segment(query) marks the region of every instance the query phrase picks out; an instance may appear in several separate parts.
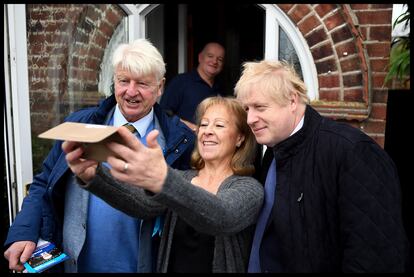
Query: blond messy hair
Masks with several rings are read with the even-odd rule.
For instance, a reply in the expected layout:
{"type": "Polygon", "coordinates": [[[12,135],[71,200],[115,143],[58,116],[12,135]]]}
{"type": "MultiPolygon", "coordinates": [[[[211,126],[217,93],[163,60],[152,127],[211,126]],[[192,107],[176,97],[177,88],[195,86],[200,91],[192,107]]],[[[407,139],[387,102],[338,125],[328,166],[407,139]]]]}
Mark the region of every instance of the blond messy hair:
{"type": "Polygon", "coordinates": [[[248,96],[252,88],[268,96],[281,106],[284,106],[288,104],[291,98],[291,93],[297,93],[300,102],[307,105],[310,101],[307,92],[306,86],[295,70],[294,67],[285,61],[271,61],[263,60],[258,62],[247,62],[243,64],[243,71],[241,76],[235,87],[234,93],[238,99],[242,99],[248,96]]]}

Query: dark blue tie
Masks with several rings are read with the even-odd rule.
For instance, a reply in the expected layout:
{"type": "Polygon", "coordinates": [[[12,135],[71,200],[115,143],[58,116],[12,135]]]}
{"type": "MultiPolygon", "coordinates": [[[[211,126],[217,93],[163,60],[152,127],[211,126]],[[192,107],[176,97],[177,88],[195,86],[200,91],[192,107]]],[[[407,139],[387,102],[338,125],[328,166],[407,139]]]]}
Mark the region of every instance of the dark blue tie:
{"type": "Polygon", "coordinates": [[[260,248],[265,228],[267,224],[273,206],[275,193],[276,183],[276,163],[275,159],[273,159],[268,171],[265,183],[265,192],[264,203],[260,214],[257,222],[251,250],[249,263],[248,268],[248,273],[261,273],[260,258],[260,248]]]}

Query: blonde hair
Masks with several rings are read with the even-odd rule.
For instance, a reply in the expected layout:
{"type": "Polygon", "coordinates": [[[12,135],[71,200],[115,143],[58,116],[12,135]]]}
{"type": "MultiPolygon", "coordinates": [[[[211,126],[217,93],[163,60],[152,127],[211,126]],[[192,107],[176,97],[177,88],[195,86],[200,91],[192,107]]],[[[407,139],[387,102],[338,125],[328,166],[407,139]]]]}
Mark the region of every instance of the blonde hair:
{"type": "MultiPolygon", "coordinates": [[[[256,143],[254,135],[247,123],[247,114],[238,100],[234,98],[216,96],[218,97],[210,97],[205,99],[198,105],[196,113],[196,122],[197,126],[200,126],[200,122],[207,109],[211,107],[220,105],[225,107],[229,112],[230,114],[234,115],[235,123],[238,130],[245,138],[241,145],[236,150],[231,161],[231,167],[234,173],[234,174],[243,176],[252,175],[255,169],[253,164],[256,151],[256,143]]],[[[195,169],[199,170],[205,167],[205,163],[199,153],[197,143],[191,157],[191,166],[195,169]]]]}
{"type": "Polygon", "coordinates": [[[242,65],[244,69],[240,78],[236,84],[234,93],[238,99],[243,99],[249,94],[252,87],[256,90],[272,98],[277,103],[282,106],[284,106],[289,103],[291,94],[297,92],[300,101],[304,104],[309,104],[309,99],[306,86],[296,72],[293,66],[285,61],[271,61],[263,60],[258,62],[247,62],[242,65]]]}
{"type": "Polygon", "coordinates": [[[162,56],[155,46],[149,41],[145,39],[138,39],[131,43],[127,44],[120,44],[113,54],[112,65],[115,73],[119,69],[128,71],[137,76],[145,76],[154,74],[158,82],[164,77],[166,70],[165,64],[162,56]]]}

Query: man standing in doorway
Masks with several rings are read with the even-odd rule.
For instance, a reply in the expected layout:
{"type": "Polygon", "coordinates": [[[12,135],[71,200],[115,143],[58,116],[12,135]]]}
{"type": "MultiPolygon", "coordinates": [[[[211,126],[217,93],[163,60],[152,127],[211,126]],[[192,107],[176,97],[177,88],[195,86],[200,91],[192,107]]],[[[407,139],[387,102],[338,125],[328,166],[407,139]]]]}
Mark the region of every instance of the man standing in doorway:
{"type": "Polygon", "coordinates": [[[189,72],[181,74],[172,79],[170,83],[166,88],[160,102],[161,107],[170,114],[174,114],[181,118],[182,121],[193,130],[195,129],[194,119],[195,121],[194,115],[196,108],[201,101],[208,97],[219,95],[223,93],[221,87],[216,81],[216,77],[223,69],[225,54],[225,50],[223,46],[216,42],[209,42],[204,47],[198,56],[198,64],[197,68],[189,72]]]}

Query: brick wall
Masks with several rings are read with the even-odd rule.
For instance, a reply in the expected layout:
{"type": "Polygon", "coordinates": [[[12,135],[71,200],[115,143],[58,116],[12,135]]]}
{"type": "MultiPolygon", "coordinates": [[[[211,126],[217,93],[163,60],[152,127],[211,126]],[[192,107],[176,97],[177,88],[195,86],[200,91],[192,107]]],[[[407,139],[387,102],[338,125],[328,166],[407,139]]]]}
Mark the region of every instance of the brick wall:
{"type": "Polygon", "coordinates": [[[34,136],[59,123],[70,113],[83,107],[94,105],[104,96],[98,92],[98,80],[101,62],[106,46],[119,23],[125,15],[117,5],[108,5],[36,4],[28,4],[27,11],[28,55],[31,120],[32,132],[34,136]]]}
{"type": "MultiPolygon", "coordinates": [[[[392,4],[280,4],[278,5],[297,26],[308,44],[316,66],[319,83],[319,99],[311,104],[323,114],[339,121],[344,121],[359,128],[375,139],[380,145],[384,145],[386,106],[388,90],[383,84],[389,59],[391,28],[392,4]]],[[[59,123],[67,114],[84,106],[96,105],[98,99],[104,97],[98,91],[99,72],[104,50],[116,27],[125,15],[117,5],[55,5],[29,4],[27,8],[29,76],[32,131],[35,135],[59,123]]]]}
{"type": "Polygon", "coordinates": [[[391,36],[391,30],[392,4],[280,4],[279,6],[297,26],[307,42],[316,65],[319,84],[319,100],[311,102],[313,106],[323,114],[336,120],[346,122],[362,130],[374,139],[383,147],[385,130],[386,108],[388,89],[383,84],[389,59],[391,36]]]}

